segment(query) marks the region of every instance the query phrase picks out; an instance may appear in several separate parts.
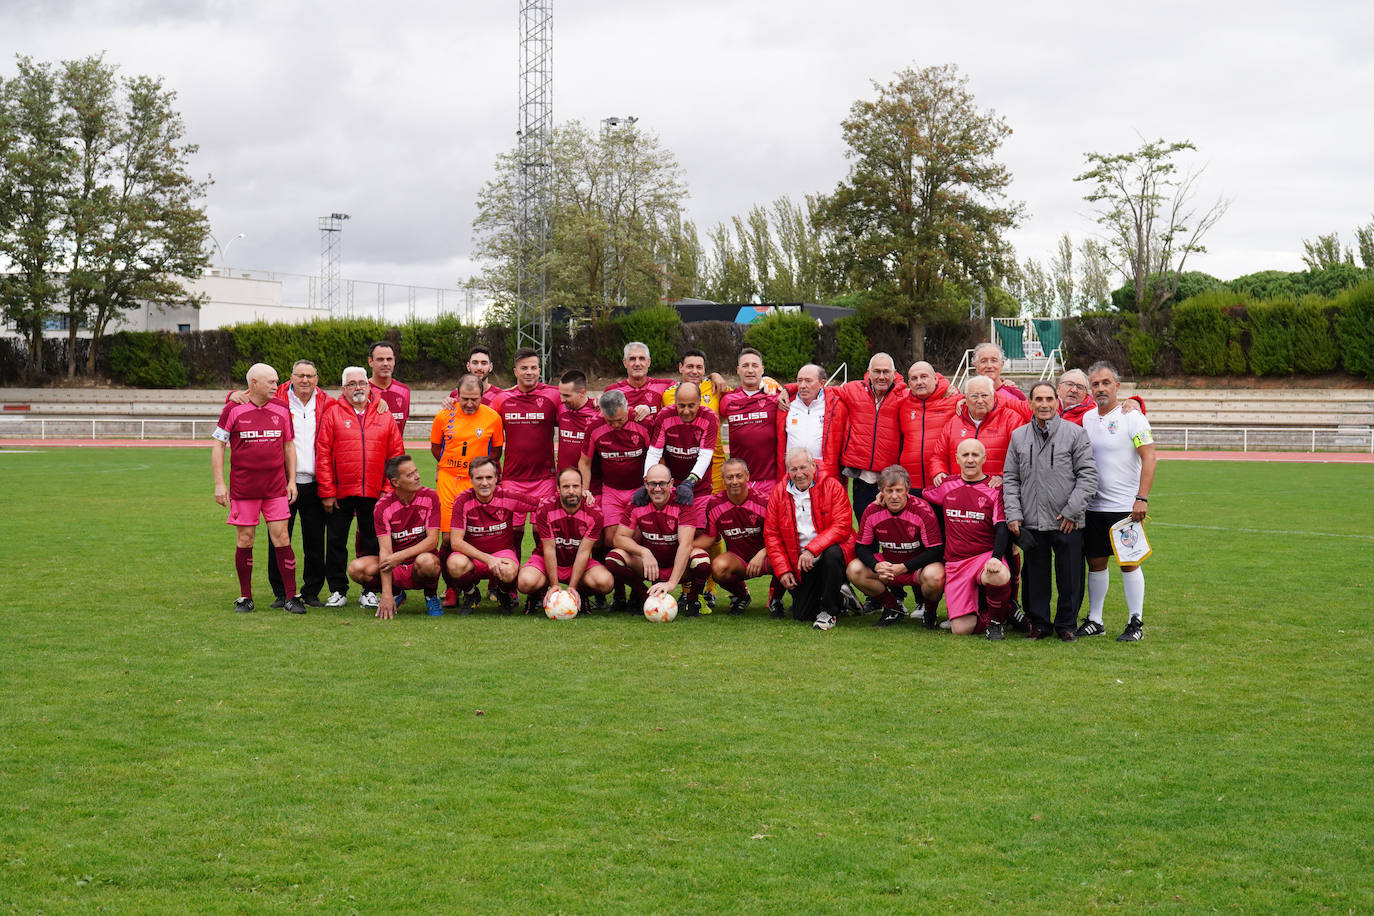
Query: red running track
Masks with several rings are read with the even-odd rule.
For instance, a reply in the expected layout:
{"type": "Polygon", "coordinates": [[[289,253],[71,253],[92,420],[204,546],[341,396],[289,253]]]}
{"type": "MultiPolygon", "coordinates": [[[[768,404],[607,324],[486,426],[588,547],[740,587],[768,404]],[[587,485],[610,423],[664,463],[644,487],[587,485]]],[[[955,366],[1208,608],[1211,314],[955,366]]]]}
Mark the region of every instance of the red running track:
{"type": "MultiPolygon", "coordinates": [[[[1374,463],[1374,453],[1307,452],[1259,452],[1158,450],[1159,458],[1170,460],[1221,461],[1266,461],[1304,463],[1374,463]]],[[[7,439],[0,441],[0,451],[9,448],[63,448],[67,447],[90,448],[165,448],[169,447],[192,448],[207,448],[210,440],[123,440],[117,439],[101,440],[79,439],[7,439]]],[[[429,442],[411,442],[406,445],[411,451],[428,452],[429,442]]]]}

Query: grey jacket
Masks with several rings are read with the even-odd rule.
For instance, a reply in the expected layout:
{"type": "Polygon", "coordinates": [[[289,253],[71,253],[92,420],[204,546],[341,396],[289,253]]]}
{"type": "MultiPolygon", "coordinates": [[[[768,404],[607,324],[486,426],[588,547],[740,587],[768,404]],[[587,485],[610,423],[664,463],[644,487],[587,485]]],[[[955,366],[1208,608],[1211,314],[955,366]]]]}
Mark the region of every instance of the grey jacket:
{"type": "Polygon", "coordinates": [[[1086,432],[1082,427],[1055,416],[1048,422],[1048,439],[1042,439],[1034,419],[1013,431],[1005,458],[1003,491],[1006,520],[1016,521],[1033,530],[1053,530],[1059,527],[1056,517],[1061,516],[1082,526],[1086,506],[1097,490],[1098,478],[1091,445],[1086,432]]]}

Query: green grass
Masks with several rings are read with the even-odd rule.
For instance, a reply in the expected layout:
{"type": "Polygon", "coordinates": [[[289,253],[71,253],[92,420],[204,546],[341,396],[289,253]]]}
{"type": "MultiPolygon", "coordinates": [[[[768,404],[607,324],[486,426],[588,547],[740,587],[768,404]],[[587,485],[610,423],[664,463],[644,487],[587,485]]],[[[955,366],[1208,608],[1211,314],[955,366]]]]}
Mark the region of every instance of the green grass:
{"type": "MultiPolygon", "coordinates": [[[[1115,644],[1125,613],[1116,573],[1106,615],[1111,636],[1074,645],[971,639],[847,618],[829,634],[768,618],[760,603],[742,620],[720,614],[661,627],[626,618],[426,617],[413,610],[386,624],[357,609],[233,615],[232,533],[212,499],[207,450],[68,450],[0,454],[8,606],[0,639],[0,912],[237,912],[896,913],[938,911],[1374,911],[1371,687],[1370,467],[1162,461],[1153,493],[1145,642],[1115,644]]],[[[270,597],[260,560],[258,595],[270,597]]]]}

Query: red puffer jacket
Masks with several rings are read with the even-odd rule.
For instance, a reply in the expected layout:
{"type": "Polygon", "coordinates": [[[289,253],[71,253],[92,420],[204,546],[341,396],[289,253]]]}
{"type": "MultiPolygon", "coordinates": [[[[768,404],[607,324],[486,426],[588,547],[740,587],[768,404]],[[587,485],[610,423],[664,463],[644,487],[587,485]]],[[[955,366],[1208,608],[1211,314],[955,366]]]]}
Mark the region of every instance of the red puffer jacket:
{"type": "MultiPolygon", "coordinates": [[[[1083,418],[1086,413],[1096,407],[1095,401],[1089,397],[1073,407],[1062,409],[1060,413],[1061,418],[1082,427],[1083,418]]],[[[1147,412],[1144,401],[1141,397],[1132,395],[1129,399],[1135,402],[1143,414],[1147,412]]]]}
{"type": "Polygon", "coordinates": [[[388,412],[379,412],[371,401],[360,418],[344,397],[337,398],[325,413],[317,435],[316,474],[319,495],[322,499],[355,496],[377,497],[382,493],[385,481],[384,466],[388,458],[405,453],[400,431],[388,412]]]}
{"type": "MultiPolygon", "coordinates": [[[[906,383],[899,375],[880,405],[875,405],[871,385],[867,379],[853,381],[828,391],[835,393],[833,417],[827,416],[830,437],[825,443],[823,468],[829,476],[838,476],[841,467],[879,471],[897,462],[901,451],[899,413],[906,394],[906,383]]],[[[833,406],[827,401],[827,415],[833,406]]]]}
{"type": "Polygon", "coordinates": [[[938,374],[934,393],[922,398],[909,391],[899,409],[899,423],[902,441],[899,463],[910,475],[912,488],[924,488],[930,484],[926,474],[930,457],[946,424],[954,414],[961,399],[952,390],[948,379],[938,374]]]}
{"type": "Polygon", "coordinates": [[[795,515],[796,509],[794,500],[787,488],[787,481],[780,482],[769,497],[763,534],[765,545],[774,574],[780,577],[789,572],[796,573],[795,563],[803,547],[817,557],[830,546],[837,545],[843,550],[846,564],[854,558],[855,534],[852,525],[852,508],[843,484],[835,478],[818,474],[812,485],[812,521],[818,535],[809,544],[800,544],[795,515]]]}
{"type": "Polygon", "coordinates": [[[959,474],[959,468],[956,457],[958,444],[967,438],[975,438],[982,442],[987,450],[983,472],[989,476],[1001,476],[1012,431],[1030,421],[1031,410],[1027,402],[1009,401],[995,398],[992,409],[977,428],[969,416],[967,402],[961,401],[957,411],[947,422],[930,456],[930,462],[927,468],[927,480],[933,480],[938,474],[959,474]]]}

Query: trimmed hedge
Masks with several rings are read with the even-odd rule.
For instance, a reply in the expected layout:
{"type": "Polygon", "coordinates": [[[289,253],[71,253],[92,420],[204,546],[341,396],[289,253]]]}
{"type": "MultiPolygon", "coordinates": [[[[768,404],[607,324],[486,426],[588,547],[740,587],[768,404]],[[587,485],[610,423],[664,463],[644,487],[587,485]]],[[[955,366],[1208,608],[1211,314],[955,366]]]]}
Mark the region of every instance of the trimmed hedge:
{"type": "Polygon", "coordinates": [[[760,351],[766,371],[775,379],[792,381],[801,367],[816,360],[819,339],[818,326],[815,319],[801,312],[777,312],[767,315],[747,327],[744,333],[744,344],[760,351]]]}
{"type": "Polygon", "coordinates": [[[1245,358],[1238,339],[1242,327],[1236,318],[1243,313],[1248,300],[1230,291],[1214,291],[1198,295],[1175,306],[1172,313],[1171,328],[1174,343],[1181,355],[1183,372],[1206,375],[1243,374],[1245,370],[1245,358]]]}
{"type": "Polygon", "coordinates": [[[1340,350],[1336,333],[1336,324],[1342,310],[1339,306],[1315,296],[1309,296],[1300,301],[1295,308],[1293,331],[1293,343],[1294,365],[1296,372],[1304,374],[1319,374],[1334,371],[1340,363],[1340,350]]]}
{"type": "Polygon", "coordinates": [[[112,336],[108,357],[111,371],[131,386],[147,388],[184,388],[190,383],[190,374],[182,357],[184,345],[180,335],[165,332],[119,332],[112,336]]]}
{"type": "Polygon", "coordinates": [[[1374,380],[1374,282],[1349,290],[1336,301],[1341,311],[1338,328],[1343,363],[1347,372],[1374,380]]]}

